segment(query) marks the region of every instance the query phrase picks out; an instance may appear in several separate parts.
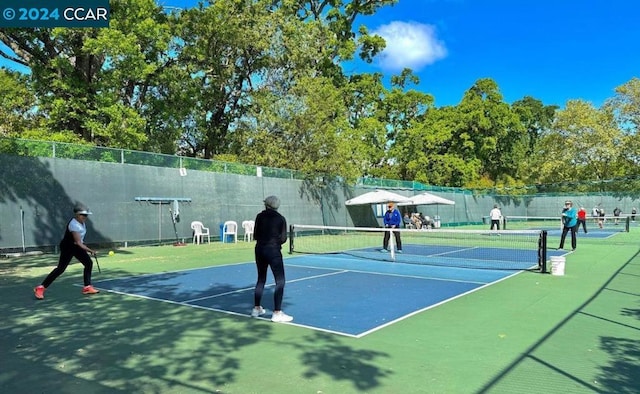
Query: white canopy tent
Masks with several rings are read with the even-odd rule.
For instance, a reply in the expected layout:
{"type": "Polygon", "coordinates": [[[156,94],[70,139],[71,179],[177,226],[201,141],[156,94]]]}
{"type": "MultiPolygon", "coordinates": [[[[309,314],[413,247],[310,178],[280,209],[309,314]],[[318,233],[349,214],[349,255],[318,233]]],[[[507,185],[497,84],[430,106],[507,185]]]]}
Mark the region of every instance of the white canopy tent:
{"type": "Polygon", "coordinates": [[[376,190],[361,195],[346,201],[344,204],[348,206],[355,205],[384,204],[389,202],[402,203],[410,203],[407,205],[412,205],[410,198],[391,192],[384,190],[376,190]]]}
{"type": "Polygon", "coordinates": [[[426,192],[410,197],[410,201],[406,202],[399,202],[398,204],[399,206],[414,205],[455,205],[455,202],[433,194],[426,192]]]}
{"type": "Polygon", "coordinates": [[[433,194],[427,192],[423,192],[423,193],[410,197],[411,202],[406,202],[398,203],[399,206],[408,206],[431,205],[436,205],[436,214],[433,218],[433,224],[435,228],[440,228],[440,219],[438,207],[440,205],[455,205],[455,202],[433,194]]]}

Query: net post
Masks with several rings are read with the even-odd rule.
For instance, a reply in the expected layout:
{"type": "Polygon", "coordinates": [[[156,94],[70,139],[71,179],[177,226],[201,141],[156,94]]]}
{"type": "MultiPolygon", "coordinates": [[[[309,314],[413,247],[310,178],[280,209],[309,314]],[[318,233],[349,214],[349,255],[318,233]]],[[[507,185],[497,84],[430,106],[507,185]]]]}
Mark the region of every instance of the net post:
{"type": "Polygon", "coordinates": [[[289,225],[289,254],[293,254],[294,248],[294,227],[293,225],[289,225]]]}
{"type": "Polygon", "coordinates": [[[625,219],[625,232],[629,232],[630,230],[630,221],[631,221],[629,216],[626,216],[625,219]]]}
{"type": "Polygon", "coordinates": [[[539,259],[538,264],[540,268],[540,273],[547,273],[547,238],[548,232],[544,229],[540,234],[539,244],[538,257],[539,259]]]}
{"type": "Polygon", "coordinates": [[[386,230],[389,232],[389,241],[388,246],[390,254],[391,260],[395,262],[395,241],[394,239],[395,235],[392,227],[390,230],[386,230]]]}

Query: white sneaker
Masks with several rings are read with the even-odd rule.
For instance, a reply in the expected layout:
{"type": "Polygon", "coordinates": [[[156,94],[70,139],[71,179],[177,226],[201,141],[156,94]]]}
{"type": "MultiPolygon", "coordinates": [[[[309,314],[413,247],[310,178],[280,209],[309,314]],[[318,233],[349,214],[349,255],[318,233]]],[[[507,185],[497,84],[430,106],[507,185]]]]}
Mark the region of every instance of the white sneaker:
{"type": "Polygon", "coordinates": [[[251,316],[253,317],[257,317],[265,314],[266,312],[266,311],[263,307],[259,306],[261,307],[254,307],[251,312],[251,316]]]}
{"type": "Polygon", "coordinates": [[[288,315],[281,311],[279,312],[274,312],[272,315],[271,321],[274,322],[291,322],[293,319],[293,317],[288,315]]]}

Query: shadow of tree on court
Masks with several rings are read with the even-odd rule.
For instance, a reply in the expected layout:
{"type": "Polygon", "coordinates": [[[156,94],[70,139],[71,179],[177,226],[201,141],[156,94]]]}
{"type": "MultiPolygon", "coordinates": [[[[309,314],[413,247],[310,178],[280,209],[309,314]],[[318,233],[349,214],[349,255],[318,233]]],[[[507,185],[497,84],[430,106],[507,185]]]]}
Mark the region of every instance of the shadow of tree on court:
{"type": "Polygon", "coordinates": [[[6,349],[2,360],[15,360],[11,366],[3,366],[4,375],[0,379],[0,388],[5,392],[20,392],[27,388],[49,390],[57,385],[63,388],[81,376],[97,385],[111,386],[111,392],[165,392],[169,390],[194,390],[207,393],[220,392],[215,389],[236,380],[242,360],[235,354],[239,349],[270,337],[272,329],[267,325],[257,325],[249,319],[229,317],[209,311],[115,294],[84,297],[80,295],[80,288],[62,277],[47,291],[45,300],[36,302],[31,295],[32,289],[24,286],[14,290],[14,297],[3,297],[2,315],[9,316],[0,326],[2,349],[6,349]]]}
{"type": "Polygon", "coordinates": [[[23,259],[9,258],[0,260],[0,274],[4,275],[11,274],[16,274],[27,269],[36,268],[50,267],[53,269],[57,263],[58,255],[45,253],[37,256],[32,256],[27,260],[23,259]]]}
{"type": "MultiPolygon", "coordinates": [[[[33,298],[33,276],[25,277],[19,267],[35,267],[40,274],[43,263],[50,264],[44,256],[15,259],[10,267],[1,262],[0,311],[0,385],[0,392],[85,392],[98,393],[153,392],[179,392],[224,393],[229,386],[250,387],[268,387],[273,376],[252,370],[255,360],[247,358],[253,345],[268,352],[269,346],[280,346],[283,331],[294,329],[242,316],[228,315],[175,303],[105,292],[95,296],[81,296],[81,267],[74,267],[70,275],[61,276],[45,293],[45,300],[38,301],[33,298]]],[[[296,377],[326,374],[334,379],[350,382],[358,389],[372,389],[391,373],[375,367],[375,360],[386,355],[376,351],[356,349],[342,338],[323,334],[311,334],[286,344],[299,350],[286,353],[295,360],[299,357],[304,364],[300,369],[286,372],[296,377]]],[[[112,278],[130,276],[131,272],[111,267],[107,275],[112,278]]],[[[244,310],[251,301],[239,296],[232,299],[232,306],[243,305],[244,310]]],[[[192,297],[191,291],[169,286],[162,290],[181,292],[181,296],[192,297]]],[[[180,273],[167,273],[168,277],[180,273]]]]}
{"type": "Polygon", "coordinates": [[[351,382],[357,390],[366,392],[380,385],[382,380],[394,373],[389,370],[383,370],[376,366],[377,359],[385,357],[389,358],[388,354],[378,351],[367,349],[357,349],[347,346],[334,335],[316,332],[303,338],[300,345],[293,345],[302,352],[300,362],[306,369],[303,375],[307,378],[312,378],[322,374],[328,375],[335,381],[351,382]]]}
{"type": "Polygon", "coordinates": [[[620,393],[630,393],[637,392],[638,376],[640,376],[640,342],[629,338],[601,337],[601,348],[607,352],[611,356],[609,365],[601,367],[601,372],[597,380],[600,386],[607,389],[601,392],[620,393]]]}
{"type": "Polygon", "coordinates": [[[621,312],[622,315],[625,316],[635,317],[635,318],[640,320],[640,309],[624,308],[623,308],[621,312]]]}
{"type": "MultiPolygon", "coordinates": [[[[499,374],[481,388],[477,393],[488,393],[506,387],[515,392],[514,386],[522,384],[515,371],[520,365],[534,360],[538,366],[537,376],[543,376],[550,372],[568,377],[574,386],[590,392],[611,393],[637,393],[640,385],[640,329],[629,318],[640,318],[640,310],[635,308],[622,307],[623,303],[639,301],[637,292],[634,287],[635,283],[626,280],[615,282],[617,278],[635,274],[624,272],[626,268],[640,261],[640,249],[587,300],[499,374]],[[567,329],[565,325],[578,319],[584,322],[585,317],[589,319],[589,330],[594,331],[600,343],[599,350],[605,353],[604,357],[585,360],[584,364],[575,362],[570,368],[564,369],[557,366],[563,363],[565,354],[554,352],[546,356],[536,355],[538,348],[554,346],[555,334],[567,329]],[[595,302],[609,306],[607,312],[591,313],[588,308],[595,302]],[[592,376],[591,368],[594,361],[597,371],[592,376]],[[625,295],[624,300],[619,299],[620,293],[625,295]],[[617,316],[615,312],[615,306],[619,307],[617,316]],[[601,333],[609,335],[597,335],[601,333]]],[[[575,352],[584,351],[584,346],[591,347],[595,338],[586,341],[582,339],[570,344],[575,352]]],[[[538,391],[543,390],[540,384],[553,384],[553,380],[541,382],[537,387],[538,391]]],[[[567,345],[563,344],[566,353],[567,345]]],[[[531,368],[526,371],[531,374],[531,368]]]]}

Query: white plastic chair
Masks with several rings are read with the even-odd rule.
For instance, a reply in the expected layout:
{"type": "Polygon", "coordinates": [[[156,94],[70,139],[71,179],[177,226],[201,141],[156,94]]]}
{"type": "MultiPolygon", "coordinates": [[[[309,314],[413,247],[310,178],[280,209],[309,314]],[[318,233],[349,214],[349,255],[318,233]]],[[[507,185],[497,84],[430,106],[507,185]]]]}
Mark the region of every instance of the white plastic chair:
{"type": "Polygon", "coordinates": [[[210,235],[209,228],[205,227],[202,222],[198,221],[193,221],[191,224],[191,228],[193,231],[193,244],[199,244],[203,242],[203,237],[206,236],[209,244],[210,242],[210,235]]]}
{"type": "Polygon", "coordinates": [[[238,227],[237,222],[233,221],[226,221],[223,227],[222,242],[226,242],[227,236],[228,235],[233,235],[234,239],[234,243],[237,243],[237,237],[238,227]]]}
{"type": "Polygon", "coordinates": [[[252,241],[255,224],[256,223],[252,220],[247,220],[242,222],[242,226],[244,231],[244,241],[247,242],[252,241]]]}

